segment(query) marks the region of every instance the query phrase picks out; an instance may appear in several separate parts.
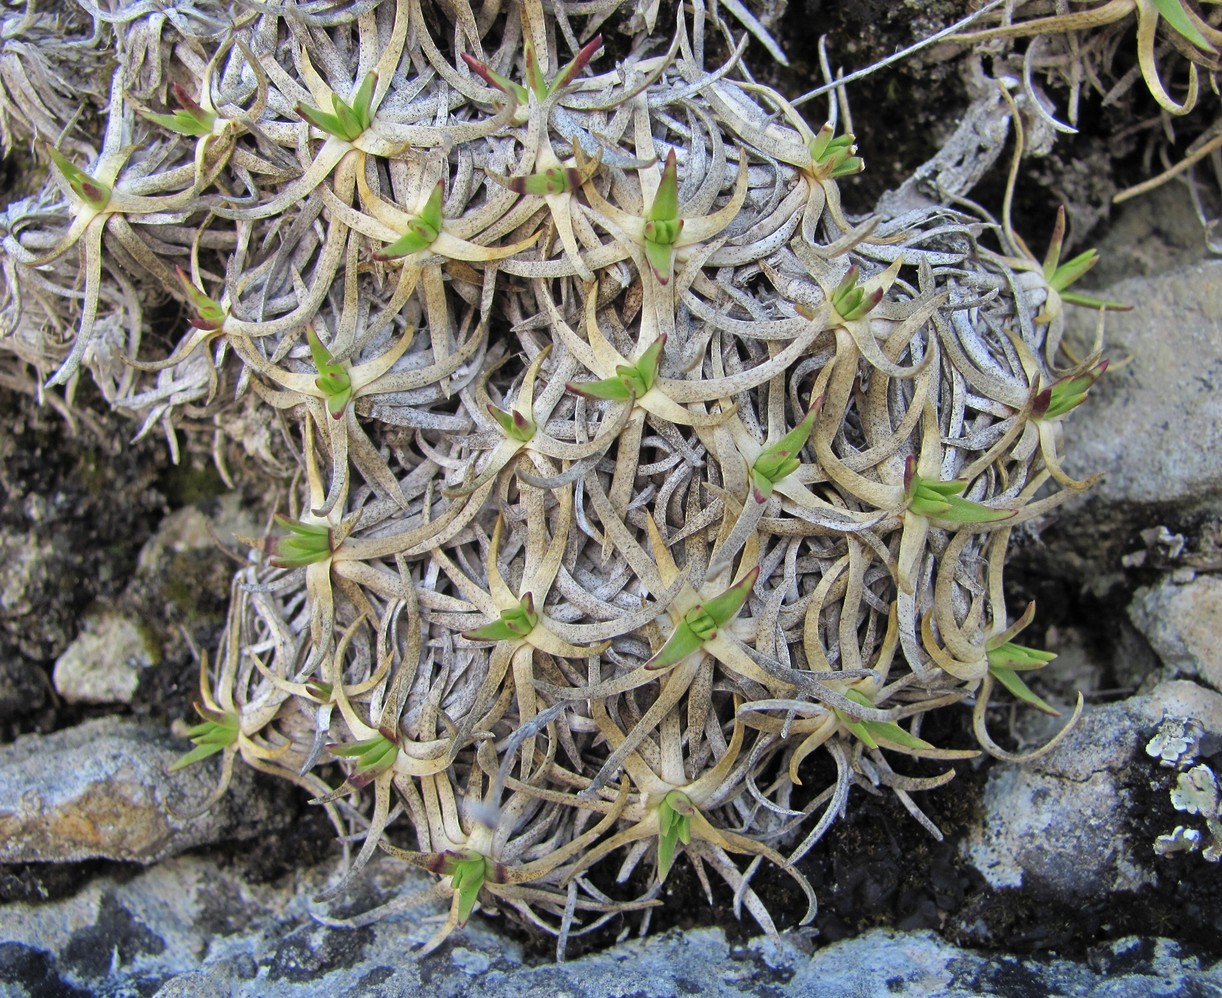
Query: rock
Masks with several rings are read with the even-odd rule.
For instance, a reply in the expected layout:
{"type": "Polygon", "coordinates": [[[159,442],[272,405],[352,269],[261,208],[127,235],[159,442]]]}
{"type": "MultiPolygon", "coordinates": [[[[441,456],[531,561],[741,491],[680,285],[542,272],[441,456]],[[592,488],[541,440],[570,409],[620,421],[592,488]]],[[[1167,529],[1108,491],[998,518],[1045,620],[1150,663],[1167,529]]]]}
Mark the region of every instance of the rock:
{"type": "MultiPolygon", "coordinates": [[[[1106,476],[1089,494],[1087,506],[1140,505],[1173,508],[1216,502],[1222,493],[1222,466],[1215,458],[1222,444],[1222,375],[1222,261],[1208,261],[1163,274],[1126,280],[1107,289],[1107,297],[1134,304],[1133,312],[1107,314],[1107,356],[1132,360],[1120,369],[1109,371],[1092,392],[1090,400],[1065,421],[1067,471],[1079,478],[1101,470],[1106,476]]],[[[1076,309],[1079,327],[1092,327],[1096,317],[1076,309]]]]}
{"type": "Polygon", "coordinates": [[[18,535],[7,532],[0,536],[0,612],[7,617],[16,617],[30,612],[40,584],[45,574],[44,564],[51,559],[50,544],[31,535],[18,535]]]}
{"type": "Polygon", "coordinates": [[[158,526],[157,532],[140,551],[137,568],[140,573],[153,574],[173,565],[175,557],[190,552],[205,552],[214,556],[218,540],[224,544],[233,543],[235,535],[256,536],[262,531],[263,525],[252,510],[244,505],[242,494],[232,491],[213,499],[179,509],[165,517],[158,526]]]}
{"type": "Polygon", "coordinates": [[[0,531],[0,627],[8,641],[24,656],[35,659],[51,657],[63,650],[71,639],[73,622],[59,604],[63,602],[57,582],[65,560],[46,532],[0,531]]]}
{"type": "Polygon", "coordinates": [[[1175,680],[1161,683],[1153,689],[1148,697],[1135,698],[1131,701],[1141,710],[1144,726],[1154,728],[1166,717],[1191,718],[1200,723],[1206,736],[1201,740],[1201,749],[1206,754],[1212,754],[1218,750],[1215,746],[1222,741],[1222,694],[1187,680],[1175,680]]]}
{"type": "MultiPolygon", "coordinates": [[[[448,998],[474,994],[495,998],[604,998],[634,993],[659,998],[704,994],[729,998],[786,995],[837,998],[842,995],[961,996],[1020,993],[1067,994],[1107,998],[1210,993],[1222,984],[1222,966],[1205,964],[1170,941],[1130,937],[1094,947],[1090,966],[1056,958],[989,955],[958,947],[932,933],[877,929],[816,950],[786,935],[779,944],[760,938],[732,945],[718,929],[696,929],[627,942],[562,964],[527,962],[521,946],[498,935],[489,920],[476,915],[460,937],[423,959],[416,948],[433,930],[417,913],[356,930],[328,928],[311,921],[309,897],[335,872],[329,868],[304,868],[274,884],[252,885],[198,857],[180,857],[121,880],[103,876],[66,900],[35,905],[20,903],[0,907],[0,978],[14,995],[154,994],[159,998],[231,996],[242,998],[330,998],[335,995],[448,998]]],[[[421,886],[420,878],[383,859],[374,862],[375,876],[389,888],[407,893],[421,886]]]]}
{"type": "Polygon", "coordinates": [[[962,853],[994,889],[1035,886],[1061,903],[1093,902],[1117,891],[1134,891],[1157,880],[1149,842],[1132,842],[1125,833],[1133,808],[1131,774],[1136,771],[1146,785],[1156,764],[1145,751],[1163,718],[1193,718],[1205,732],[1200,744],[1203,752],[1215,752],[1222,734],[1222,695],[1190,681],[1163,681],[1149,693],[1117,703],[1088,706],[1074,730],[1049,754],[1026,765],[998,764],[991,768],[982,800],[984,818],[964,837],[962,853]]]}
{"type": "Polygon", "coordinates": [[[1130,619],[1146,638],[1164,664],[1180,674],[1199,678],[1216,690],[1222,690],[1222,579],[1205,574],[1179,586],[1169,579],[1154,587],[1138,589],[1129,608],[1130,619]]]}
{"type": "Polygon", "coordinates": [[[160,657],[160,649],[148,631],[130,618],[111,612],[86,618],[82,632],[56,661],[53,676],[56,690],[70,703],[130,703],[140,681],[141,671],[156,665],[160,657]]]}
{"type": "Polygon", "coordinates": [[[171,775],[166,768],[190,747],[155,725],[106,717],[49,735],[29,735],[0,748],[0,863],[71,861],[100,858],[150,863],[193,847],[229,839],[278,834],[283,829],[286,795],[296,792],[267,781],[256,789],[247,767],[237,766],[230,792],[210,811],[194,819],[174,816],[206,798],[215,784],[218,763],[213,759],[171,775]]]}
{"type": "Polygon", "coordinates": [[[1123,833],[1127,800],[1122,784],[1124,768],[1144,749],[1141,726],[1150,724],[1147,698],[1136,698],[1140,703],[1127,702],[1087,707],[1073,731],[1050,754],[1026,765],[996,764],[990,771],[983,798],[984,820],[964,838],[963,853],[994,889],[1028,886],[1030,880],[1063,901],[1095,899],[1107,892],[1135,889],[1153,881],[1123,833]]]}

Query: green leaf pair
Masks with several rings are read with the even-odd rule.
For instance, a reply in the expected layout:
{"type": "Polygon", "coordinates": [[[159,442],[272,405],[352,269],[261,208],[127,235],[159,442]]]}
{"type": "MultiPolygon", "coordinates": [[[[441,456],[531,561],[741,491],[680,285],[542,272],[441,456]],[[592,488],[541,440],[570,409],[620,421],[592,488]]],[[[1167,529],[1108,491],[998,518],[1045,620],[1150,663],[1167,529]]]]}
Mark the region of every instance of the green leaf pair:
{"type": "Polygon", "coordinates": [[[850,132],[835,138],[833,126],[827,122],[810,142],[808,147],[811,157],[813,172],[818,180],[824,181],[858,173],[864,170],[864,161],[856,155],[855,136],[850,132]]]}
{"type": "MultiPolygon", "coordinates": [[[[935,748],[932,744],[915,736],[895,722],[865,721],[855,720],[838,708],[833,708],[833,713],[849,731],[870,749],[879,749],[879,739],[905,748],[921,750],[935,748]]],[[[844,691],[847,698],[863,706],[875,707],[866,695],[855,689],[844,691]]]]}
{"type": "Polygon", "coordinates": [[[74,194],[89,207],[98,212],[105,210],[109,203],[112,191],[111,187],[87,174],[73,164],[52,146],[46,144],[45,149],[69,185],[74,194]]]}
{"type": "Polygon", "coordinates": [[[408,223],[407,231],[397,240],[386,247],[381,253],[375,254],[375,259],[386,260],[403,257],[427,248],[438,238],[443,225],[442,208],[442,198],[444,191],[444,180],[439,180],[424,207],[417,216],[408,223]]]}
{"type": "Polygon", "coordinates": [[[1061,379],[1042,391],[1036,397],[1032,409],[1035,419],[1052,420],[1064,415],[1085,401],[1089,391],[1106,370],[1109,361],[1103,360],[1089,370],[1082,374],[1061,379]]]}
{"type": "Polygon", "coordinates": [[[357,767],[348,781],[357,786],[364,785],[393,766],[399,752],[397,742],[383,731],[379,731],[376,735],[368,739],[346,744],[330,744],[326,747],[334,756],[357,759],[357,767]]]}
{"type": "Polygon", "coordinates": [[[213,331],[221,329],[228,315],[227,311],[217,302],[196,286],[185,271],[180,266],[176,270],[180,286],[196,314],[189,322],[193,327],[207,331],[213,331]]]}
{"type": "Polygon", "coordinates": [[[616,376],[593,382],[569,383],[565,386],[571,392],[586,397],[621,402],[643,397],[653,386],[657,377],[666,340],[666,334],[662,334],[643,353],[634,365],[616,365],[616,376]]]}
{"type": "Polygon", "coordinates": [[[523,443],[529,442],[534,436],[537,430],[537,426],[533,419],[516,409],[507,412],[490,403],[486,409],[497,421],[508,438],[523,443]]]}
{"type": "Polygon", "coordinates": [[[579,50],[575,58],[549,81],[544,78],[532,42],[528,40],[524,44],[525,78],[527,86],[517,84],[467,53],[461,54],[469,68],[484,80],[488,85],[513,97],[519,104],[526,105],[532,93],[539,102],[561,91],[583,70],[602,46],[602,37],[600,33],[579,50]]]}
{"type": "MultiPolygon", "coordinates": [[[[1058,208],[1057,217],[1047,253],[1043,262],[1042,270],[1046,283],[1065,302],[1098,309],[1130,310],[1131,306],[1119,302],[1065,290],[1078,280],[1098,262],[1099,254],[1095,249],[1090,249],[1063,263],[1059,261],[1066,230],[1066,216],[1064,204],[1058,208]]],[[[1036,321],[1046,321],[1039,316],[1036,321]]]]}
{"type": "Polygon", "coordinates": [[[864,288],[858,285],[859,268],[854,264],[839,285],[834,289],[830,297],[830,303],[842,322],[849,322],[861,319],[870,313],[884,297],[883,289],[879,288],[868,294],[864,288]]]}
{"type": "Polygon", "coordinates": [[[239,736],[239,719],[236,713],[227,713],[210,709],[197,702],[193,706],[203,721],[187,730],[187,736],[196,747],[174,762],[169,768],[170,773],[177,771],[213,755],[235,744],[239,736]]]}
{"type": "Polygon", "coordinates": [[[352,397],[354,390],[348,369],[343,364],[337,363],[318,338],[312,326],[307,326],[307,339],[314,362],[319,372],[319,376],[315,380],[316,387],[324,394],[327,408],[333,418],[340,419],[352,397]]]}
{"type": "Polygon", "coordinates": [[[277,513],[274,517],[277,524],[288,531],[287,535],[271,539],[266,546],[271,558],[271,564],[278,568],[299,568],[320,562],[330,557],[333,552],[331,528],[325,523],[309,523],[291,520],[277,513]]]}
{"type": "Polygon", "coordinates": [[[377,73],[370,72],[365,78],[349,105],[333,92],[331,96],[334,113],[328,113],[300,104],[296,108],[297,113],[310,124],[327,133],[350,143],[356,141],[370,125],[373,119],[372,101],[377,82],[377,73]]]}
{"type": "Polygon", "coordinates": [[[519,605],[502,611],[498,620],[462,634],[467,640],[482,641],[519,640],[525,638],[538,624],[539,616],[535,609],[533,593],[528,592],[521,599],[519,605]]]}
{"type": "Polygon", "coordinates": [[[493,874],[493,862],[487,857],[472,850],[450,850],[433,856],[429,866],[430,871],[451,878],[451,885],[459,899],[457,916],[460,925],[465,925],[472,912],[480,891],[493,874]]]}
{"type": "Polygon", "coordinates": [[[919,515],[942,521],[965,524],[994,522],[1015,516],[1015,510],[995,508],[960,498],[968,484],[968,480],[955,480],[948,482],[924,479],[916,473],[916,458],[908,456],[905,474],[905,493],[907,497],[907,508],[919,515]]]}
{"type": "Polygon", "coordinates": [[[1030,706],[1052,716],[1061,716],[1059,712],[1031,690],[1017,672],[1039,669],[1057,657],[1055,653],[1035,649],[1014,643],[1012,639],[1030,624],[1034,617],[1035,603],[1031,602],[1018,620],[1003,632],[990,639],[986,645],[986,655],[990,674],[1016,698],[1030,706]]]}
{"type": "Polygon", "coordinates": [[[802,461],[795,455],[800,454],[810,437],[822,400],[821,396],[811,406],[801,423],[775,444],[762,452],[752,466],[751,473],[755,501],[762,504],[770,497],[776,484],[799,468],[802,461]]]}
{"type": "Polygon", "coordinates": [[[180,84],[174,83],[171,89],[182,109],[167,113],[142,112],[144,117],[177,134],[198,138],[213,135],[217,115],[202,108],[186,91],[180,84]]]}
{"type": "Polygon", "coordinates": [[[760,569],[757,565],[737,583],[721,594],[689,610],[679,622],[671,636],[660,650],[644,664],[647,669],[658,670],[673,666],[697,650],[706,642],[716,637],[719,629],[725,626],[737,616],[758,579],[760,569]]]}
{"type": "Polygon", "coordinates": [[[684,221],[679,215],[679,209],[676,154],[673,147],[668,154],[660,183],[653,202],[645,218],[643,247],[647,258],[660,283],[667,284],[673,274],[675,246],[682,232],[684,221]]]}
{"type": "Polygon", "coordinates": [[[657,867],[659,883],[664,882],[673,863],[674,855],[679,841],[688,846],[691,841],[691,822],[696,810],[687,795],[678,790],[672,790],[666,794],[658,808],[658,854],[657,867]]]}

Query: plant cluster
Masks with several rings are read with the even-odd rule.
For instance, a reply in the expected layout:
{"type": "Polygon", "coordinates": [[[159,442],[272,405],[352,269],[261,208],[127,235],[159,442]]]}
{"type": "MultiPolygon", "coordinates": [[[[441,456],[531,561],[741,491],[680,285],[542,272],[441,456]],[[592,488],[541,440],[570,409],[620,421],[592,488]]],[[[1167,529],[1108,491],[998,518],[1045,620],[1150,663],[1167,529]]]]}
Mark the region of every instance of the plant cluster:
{"type": "Polygon", "coordinates": [[[1002,577],[1010,536],[1084,486],[1062,470],[1061,422],[1103,373],[1098,344],[1076,355],[1065,344],[1063,307],[1093,255],[1060,260],[1061,228],[1042,262],[1010,230],[974,209],[939,205],[898,218],[848,216],[837,183],[864,169],[846,121],[815,129],[742,67],[743,40],[699,3],[664,22],[655,6],[622,12],[617,0],[471,6],[464,0],[119,3],[63,13],[6,15],[3,116],[8,140],[37,143],[50,183],[2,215],[4,348],[52,395],[90,372],[109,401],[187,445],[295,472],[289,498],[239,574],[216,667],[205,667],[191,762],[220,754],[226,783],[236,759],[300,784],[358,850],[326,897],[336,897],[380,847],[438,879],[390,908],[447,898],[450,915],[428,945],[435,946],[478,907],[505,909],[560,940],[654,905],[669,870],[684,855],[707,887],[713,873],[767,932],[777,929],[751,878],[767,861],[816,899],[798,864],[846,809],[852,787],[895,794],[930,834],[941,834],[911,796],[953,778],[948,762],[978,753],[935,746],[921,732],[929,712],[968,702],[981,748],[1010,760],[985,727],[997,690],[1053,713],[1023,678],[1053,657],[1016,642],[1035,609],[1011,615],[1002,577]],[[64,48],[113,46],[118,68],[88,114],[64,114],[62,92],[20,99],[63,49],[14,43],[59,18],[64,48]],[[147,306],[171,300],[189,319],[172,345],[149,333],[147,306]]]}

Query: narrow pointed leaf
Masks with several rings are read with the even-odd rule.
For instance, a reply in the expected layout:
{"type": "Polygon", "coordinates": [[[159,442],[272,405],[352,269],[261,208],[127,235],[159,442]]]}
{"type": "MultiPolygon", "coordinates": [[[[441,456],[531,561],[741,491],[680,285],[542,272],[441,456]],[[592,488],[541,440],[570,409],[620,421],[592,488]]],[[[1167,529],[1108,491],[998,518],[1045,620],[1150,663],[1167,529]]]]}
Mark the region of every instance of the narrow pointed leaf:
{"type": "Polygon", "coordinates": [[[603,43],[602,35],[598,34],[579,50],[577,54],[556,76],[553,80],[550,87],[550,93],[557,93],[570,84],[576,77],[589,63],[598,52],[603,43]]]}
{"type": "Polygon", "coordinates": [[[176,271],[180,283],[180,287],[197,316],[189,322],[195,327],[204,330],[217,330],[222,327],[227,317],[227,312],[221,305],[196,286],[182,268],[178,267],[176,271]]]}
{"type": "Polygon", "coordinates": [[[390,739],[380,732],[371,738],[351,743],[328,745],[328,749],[334,756],[354,758],[358,761],[355,774],[360,775],[381,773],[392,767],[397,757],[399,747],[390,739]]]}
{"type": "Polygon", "coordinates": [[[287,535],[271,539],[266,546],[272,565],[279,568],[297,568],[323,561],[333,553],[331,529],[325,524],[317,524],[294,521],[277,514],[274,518],[277,524],[288,531],[287,535]]]}
{"type": "Polygon", "coordinates": [[[648,262],[660,284],[664,285],[668,284],[673,275],[675,250],[668,244],[660,244],[647,239],[643,242],[643,248],[648,262]]]}
{"type": "Polygon", "coordinates": [[[515,98],[519,104],[527,104],[529,100],[529,94],[526,88],[509,80],[509,79],[494,71],[469,54],[464,52],[462,57],[471,70],[484,80],[488,85],[515,98]]]}
{"type": "Polygon", "coordinates": [[[407,256],[427,248],[438,238],[439,230],[430,226],[421,219],[417,218],[410,221],[406,232],[396,241],[388,245],[379,253],[374,256],[380,260],[389,260],[407,256]]]}
{"type": "Polygon", "coordinates": [[[484,641],[518,640],[526,637],[538,624],[539,616],[534,607],[533,593],[527,593],[522,599],[518,606],[501,611],[499,619],[475,629],[465,632],[463,636],[469,640],[484,641]]]}
{"type": "Polygon", "coordinates": [[[1027,671],[1040,668],[1056,658],[1056,653],[1036,649],[1010,642],[1006,642],[996,647],[988,649],[986,654],[989,666],[1027,671]]]}
{"type": "Polygon", "coordinates": [[[529,418],[516,409],[507,412],[490,403],[486,407],[490,415],[495,418],[508,438],[524,443],[530,441],[533,437],[537,428],[533,420],[529,418]]]}
{"type": "Polygon", "coordinates": [[[573,393],[587,398],[621,402],[627,401],[633,397],[632,391],[627,387],[625,379],[618,376],[591,382],[566,383],[566,389],[573,393]]]}
{"type": "Polygon", "coordinates": [[[1075,282],[1093,267],[1100,260],[1097,250],[1091,249],[1080,254],[1064,264],[1059,265],[1048,279],[1049,285],[1059,292],[1063,291],[1071,284],[1075,282]]]}
{"type": "Polygon", "coordinates": [[[990,674],[1003,686],[1019,700],[1051,716],[1060,716],[1060,712],[1054,708],[1032,691],[1014,669],[1000,666],[990,666],[990,674]]]}
{"type": "Polygon", "coordinates": [[[236,714],[209,710],[197,702],[194,709],[204,719],[202,723],[191,727],[186,734],[196,747],[175,761],[169,768],[169,772],[175,772],[221,751],[235,743],[239,736],[239,720],[236,714]]]}
{"type": "Polygon", "coordinates": [[[684,659],[702,646],[705,640],[694,632],[686,620],[681,620],[670,637],[661,649],[645,663],[645,668],[652,670],[659,670],[671,667],[684,659]]]}
{"type": "Polygon", "coordinates": [[[912,749],[934,749],[933,744],[913,735],[896,722],[883,722],[865,721],[861,724],[875,740],[880,739],[912,749]]]}
{"type": "Polygon", "coordinates": [[[143,117],[177,134],[193,137],[204,137],[213,135],[216,114],[199,109],[195,111],[187,110],[178,110],[168,113],[142,112],[143,117]]]}
{"type": "Polygon", "coordinates": [[[833,708],[834,714],[849,731],[869,748],[876,750],[879,746],[864,723],[853,719],[837,708],[833,708]]]}
{"type": "Polygon", "coordinates": [[[338,117],[334,114],[315,109],[303,104],[298,104],[295,109],[298,115],[309,124],[329,134],[339,138],[346,138],[344,126],[338,117]]]}
{"type": "Polygon", "coordinates": [[[740,580],[720,595],[702,604],[704,610],[720,629],[737,616],[751,592],[759,576],[760,568],[758,564],[740,580]]]}
{"type": "Polygon", "coordinates": [[[526,85],[539,101],[545,100],[549,94],[549,88],[540,68],[533,44],[528,39],[524,45],[525,77],[526,85]]]}
{"type": "Polygon", "coordinates": [[[1042,267],[1045,279],[1050,282],[1059,265],[1060,255],[1063,244],[1066,228],[1066,212],[1063,204],[1058,209],[1053,231],[1042,267]]]}
{"type": "Polygon", "coordinates": [[[661,222],[679,220],[679,208],[677,174],[677,162],[675,150],[672,148],[668,154],[659,186],[653,202],[646,217],[646,221],[661,222]]]}
{"type": "Polygon", "coordinates": [[[110,201],[111,187],[97,180],[74,165],[56,149],[48,144],[44,148],[68,183],[70,188],[83,202],[96,211],[103,211],[110,201]]]}
{"type": "Polygon", "coordinates": [[[1186,13],[1183,6],[1182,0],[1151,0],[1160,14],[1175,31],[1201,50],[1212,53],[1217,53],[1216,47],[1209,42],[1186,13]]]}
{"type": "Polygon", "coordinates": [[[378,80],[377,72],[369,72],[365,78],[353,99],[352,108],[362,131],[369,127],[372,122],[372,100],[378,80]]]}

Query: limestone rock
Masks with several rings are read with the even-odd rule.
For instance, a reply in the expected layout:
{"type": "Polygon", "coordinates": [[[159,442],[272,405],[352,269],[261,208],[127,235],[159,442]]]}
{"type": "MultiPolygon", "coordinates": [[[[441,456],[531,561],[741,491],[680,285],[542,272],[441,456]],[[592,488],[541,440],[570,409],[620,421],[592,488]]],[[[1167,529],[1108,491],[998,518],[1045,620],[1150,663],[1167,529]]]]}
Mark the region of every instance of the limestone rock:
{"type": "Polygon", "coordinates": [[[1152,880],[1122,832],[1127,801],[1121,779],[1124,768],[1144,747],[1139,730],[1147,723],[1144,699],[1138,706],[1130,702],[1087,707],[1075,729],[1050,754],[1023,766],[997,763],[990,771],[983,802],[985,818],[964,840],[964,854],[993,888],[1030,886],[1029,880],[1066,900],[1095,898],[1106,892],[1135,889],[1152,880]]]}
{"type": "Polygon", "coordinates": [[[285,791],[261,783],[256,794],[251,774],[239,766],[230,791],[215,808],[195,819],[174,816],[206,798],[215,783],[218,764],[215,759],[169,775],[166,768],[190,747],[155,725],[104,717],[49,735],[29,735],[0,748],[0,862],[74,861],[99,858],[150,863],[192,847],[225,839],[277,833],[285,791]]]}
{"type": "Polygon", "coordinates": [[[1154,688],[1148,697],[1133,698],[1130,702],[1141,710],[1144,727],[1155,728],[1165,717],[1192,718],[1203,726],[1205,736],[1201,741],[1201,749],[1206,754],[1214,754],[1222,744],[1222,694],[1187,680],[1175,680],[1161,683],[1154,688]]]}
{"type": "MultiPolygon", "coordinates": [[[[1107,356],[1132,358],[1123,368],[1109,371],[1065,426],[1068,472],[1078,478],[1102,470],[1106,478],[1092,489],[1086,502],[1104,506],[1131,504],[1172,507],[1215,501],[1222,492],[1222,465],[1215,459],[1222,442],[1222,314],[1222,261],[1207,261],[1180,270],[1121,282],[1107,289],[1107,297],[1134,304],[1133,312],[1107,314],[1107,356]]],[[[1094,315],[1078,316],[1078,325],[1093,325],[1094,315]]]]}
{"type": "MultiPolygon", "coordinates": [[[[1222,966],[1205,964],[1170,941],[1129,937],[1095,947],[1090,966],[1062,959],[989,955],[958,947],[929,932],[878,930],[814,950],[787,935],[779,945],[760,938],[732,945],[719,929],[698,929],[635,940],[562,964],[526,962],[521,946],[498,935],[481,915],[472,919],[461,939],[421,958],[415,948],[433,931],[421,912],[352,931],[312,923],[310,897],[334,871],[324,867],[306,868],[275,884],[252,885],[198,857],[180,857],[121,881],[103,876],[62,902],[0,906],[0,980],[11,984],[8,994],[148,994],[163,997],[230,995],[240,998],[330,998],[335,995],[447,998],[478,994],[492,998],[602,998],[631,994],[671,998],[694,994],[739,998],[766,995],[797,995],[830,998],[846,995],[965,996],[1014,993],[1013,982],[1021,980],[1024,994],[1075,994],[1093,998],[1208,993],[1222,985],[1222,966]]],[[[419,888],[419,879],[382,859],[372,864],[388,889],[406,892],[419,888]]]]}
{"type": "Polygon", "coordinates": [[[139,684],[142,670],[155,666],[160,658],[160,650],[148,630],[126,616],[110,613],[87,618],[82,632],[56,661],[53,674],[55,689],[70,703],[129,703],[139,684]]]}
{"type": "Polygon", "coordinates": [[[1139,589],[1129,607],[1129,617],[1147,639],[1164,664],[1185,676],[1198,677],[1216,690],[1222,690],[1222,579],[1203,574],[1181,586],[1168,578],[1156,587],[1139,589]]]}

